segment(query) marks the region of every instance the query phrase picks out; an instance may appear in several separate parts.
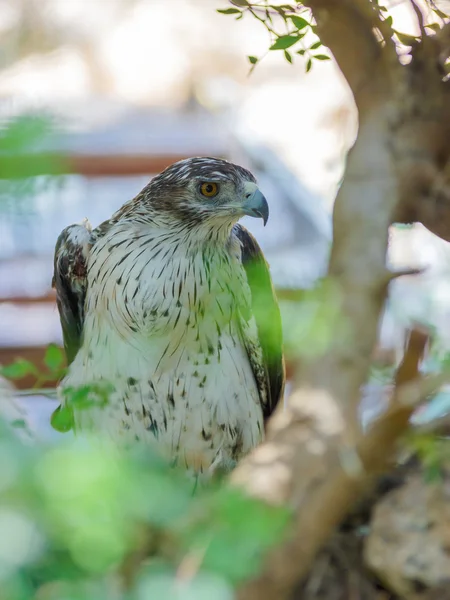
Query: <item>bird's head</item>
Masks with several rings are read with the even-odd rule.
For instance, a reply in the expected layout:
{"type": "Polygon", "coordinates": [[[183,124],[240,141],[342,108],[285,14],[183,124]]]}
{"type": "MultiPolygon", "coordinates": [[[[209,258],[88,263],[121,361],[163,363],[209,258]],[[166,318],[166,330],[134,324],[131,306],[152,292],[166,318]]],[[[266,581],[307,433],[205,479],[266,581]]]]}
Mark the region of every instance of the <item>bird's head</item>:
{"type": "Polygon", "coordinates": [[[198,224],[205,223],[214,226],[232,225],[245,215],[262,218],[265,225],[268,219],[269,211],[267,201],[257,186],[255,178],[248,170],[222,159],[204,157],[200,158],[191,158],[174,163],[153,179],[140,195],[140,200],[151,211],[171,220],[175,219],[187,223],[198,224]]]}

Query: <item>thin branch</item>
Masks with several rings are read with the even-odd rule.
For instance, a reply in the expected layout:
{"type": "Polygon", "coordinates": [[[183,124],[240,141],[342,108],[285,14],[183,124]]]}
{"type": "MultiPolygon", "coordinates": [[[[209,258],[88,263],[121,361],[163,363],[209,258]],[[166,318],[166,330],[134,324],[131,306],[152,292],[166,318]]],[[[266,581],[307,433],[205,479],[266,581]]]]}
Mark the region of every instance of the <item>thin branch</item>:
{"type": "Polygon", "coordinates": [[[383,24],[374,11],[365,0],[307,0],[302,3],[310,8],[317,24],[317,33],[324,44],[331,50],[337,61],[355,96],[355,100],[358,104],[358,93],[371,79],[381,61],[382,56],[388,52],[397,62],[397,58],[394,48],[390,45],[383,48],[374,35],[374,26],[383,32],[383,24]]]}
{"type": "Polygon", "coordinates": [[[420,267],[415,268],[412,267],[408,268],[403,268],[396,270],[387,271],[386,276],[386,285],[393,281],[401,277],[408,276],[415,276],[424,274],[427,269],[420,267]]]}
{"type": "Polygon", "coordinates": [[[54,388],[31,388],[22,390],[16,389],[14,391],[14,395],[17,397],[28,397],[45,396],[51,399],[57,399],[57,390],[54,388]]]}
{"type": "Polygon", "coordinates": [[[416,15],[421,33],[422,38],[422,42],[426,39],[427,35],[425,27],[425,23],[423,14],[420,8],[416,3],[415,0],[410,0],[410,2],[414,11],[416,15]]]}
{"type": "Polygon", "coordinates": [[[414,433],[421,434],[426,434],[450,436],[450,413],[447,413],[426,422],[417,424],[413,424],[413,429],[414,433]]]}
{"type": "Polygon", "coordinates": [[[387,414],[392,415],[404,410],[415,409],[418,405],[429,397],[446,384],[450,383],[450,371],[447,370],[440,373],[429,375],[411,383],[403,386],[398,390],[391,408],[387,414]]]}
{"type": "Polygon", "coordinates": [[[424,328],[420,328],[417,325],[408,335],[404,356],[395,374],[394,380],[394,384],[397,390],[405,383],[416,379],[419,375],[419,369],[421,361],[423,360],[430,337],[429,331],[424,328]]]}

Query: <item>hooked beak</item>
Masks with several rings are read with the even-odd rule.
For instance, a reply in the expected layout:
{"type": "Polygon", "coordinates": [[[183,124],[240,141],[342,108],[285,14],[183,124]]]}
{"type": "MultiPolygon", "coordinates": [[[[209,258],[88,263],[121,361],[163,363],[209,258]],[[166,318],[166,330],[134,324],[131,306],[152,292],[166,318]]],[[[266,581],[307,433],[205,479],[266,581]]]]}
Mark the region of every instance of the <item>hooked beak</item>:
{"type": "Polygon", "coordinates": [[[263,219],[264,226],[266,225],[269,215],[269,207],[266,199],[257,186],[253,183],[248,182],[246,185],[245,200],[242,206],[244,214],[250,216],[263,219]]]}

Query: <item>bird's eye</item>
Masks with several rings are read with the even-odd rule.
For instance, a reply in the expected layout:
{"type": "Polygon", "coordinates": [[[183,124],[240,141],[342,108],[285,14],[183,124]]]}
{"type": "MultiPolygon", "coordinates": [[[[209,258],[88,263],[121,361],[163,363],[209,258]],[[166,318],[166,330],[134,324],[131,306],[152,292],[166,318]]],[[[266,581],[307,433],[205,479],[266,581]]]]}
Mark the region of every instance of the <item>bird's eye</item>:
{"type": "Polygon", "coordinates": [[[218,184],[217,184],[213,182],[205,182],[200,185],[200,193],[204,196],[210,198],[214,197],[218,194],[219,188],[218,184]]]}

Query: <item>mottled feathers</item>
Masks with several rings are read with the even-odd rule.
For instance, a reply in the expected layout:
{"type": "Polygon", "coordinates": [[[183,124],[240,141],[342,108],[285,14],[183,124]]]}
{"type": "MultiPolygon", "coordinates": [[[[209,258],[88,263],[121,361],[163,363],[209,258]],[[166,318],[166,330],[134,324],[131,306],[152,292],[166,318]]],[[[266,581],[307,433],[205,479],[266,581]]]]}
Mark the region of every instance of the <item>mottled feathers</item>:
{"type": "Polygon", "coordinates": [[[177,461],[182,457],[187,467],[203,470],[205,466],[240,458],[262,439],[258,414],[252,404],[257,401],[262,421],[268,418],[283,395],[284,371],[280,315],[267,263],[256,241],[248,231],[236,222],[243,214],[260,215],[259,209],[267,209],[266,201],[257,189],[253,175],[243,168],[219,159],[197,158],[176,163],[154,178],[136,198],[126,204],[109,219],[92,231],[88,222],[67,227],[60,235],[56,244],[53,279],[70,373],[61,386],[88,384],[93,378],[112,379],[117,388],[110,412],[98,412],[95,425],[132,431],[136,439],[149,435],[166,448],[165,455],[177,461]],[[203,198],[198,188],[203,181],[215,183],[219,191],[213,198],[203,198]]]}
{"type": "Polygon", "coordinates": [[[68,363],[72,362],[80,347],[84,318],[84,307],[87,284],[87,259],[91,244],[91,238],[92,230],[89,222],[86,218],[81,224],[69,226],[63,230],[56,243],[54,261],[54,274],[52,284],[56,291],[56,297],[63,333],[64,346],[68,363]]]}

